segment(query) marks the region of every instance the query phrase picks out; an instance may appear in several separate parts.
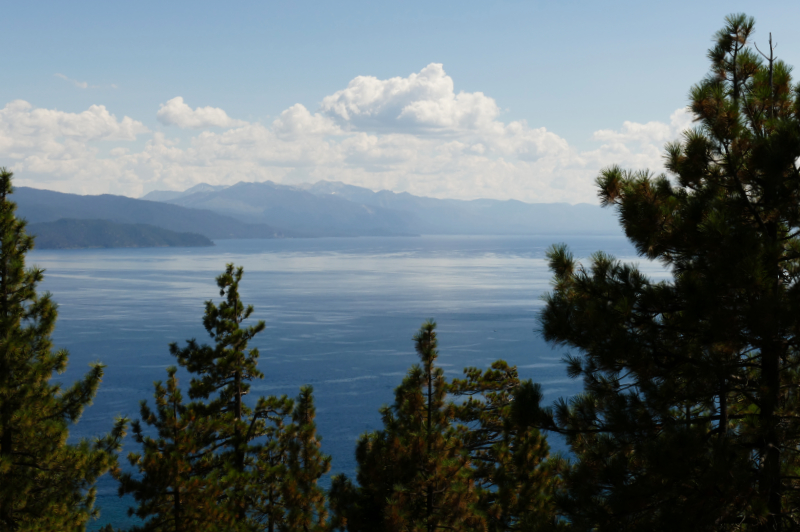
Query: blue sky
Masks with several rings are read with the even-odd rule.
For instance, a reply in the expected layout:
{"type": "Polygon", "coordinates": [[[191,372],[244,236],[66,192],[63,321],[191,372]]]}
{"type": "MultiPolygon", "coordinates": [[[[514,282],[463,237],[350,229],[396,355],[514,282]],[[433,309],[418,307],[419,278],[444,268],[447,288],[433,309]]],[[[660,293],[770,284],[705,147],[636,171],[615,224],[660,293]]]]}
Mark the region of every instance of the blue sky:
{"type": "Polygon", "coordinates": [[[690,122],[678,110],[685,106],[688,89],[707,72],[706,50],[727,13],[744,11],[757,19],[755,42],[762,45],[772,31],[781,59],[798,65],[800,41],[795,29],[800,3],[692,2],[338,2],[239,2],[232,6],[217,2],[30,2],[5,5],[0,108],[0,163],[14,169],[18,184],[82,193],[115,193],[137,196],[154,189],[182,189],[201,181],[219,184],[269,179],[287,183],[333,179],[364,186],[443,197],[511,197],[528,201],[594,201],[593,180],[599,168],[611,162],[659,169],[661,146],[690,122]]]}

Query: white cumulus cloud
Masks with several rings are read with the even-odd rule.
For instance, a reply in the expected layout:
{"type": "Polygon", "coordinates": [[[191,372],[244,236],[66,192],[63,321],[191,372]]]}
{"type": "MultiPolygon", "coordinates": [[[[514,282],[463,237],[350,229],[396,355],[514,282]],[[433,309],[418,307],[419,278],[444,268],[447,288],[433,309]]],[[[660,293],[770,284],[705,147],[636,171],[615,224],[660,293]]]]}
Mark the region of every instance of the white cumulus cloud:
{"type": "Polygon", "coordinates": [[[183,98],[179,96],[172,99],[161,105],[156,115],[157,119],[162,123],[166,125],[175,125],[181,128],[202,129],[210,127],[233,127],[245,125],[245,121],[238,120],[230,118],[224,110],[207,106],[193,109],[184,102],[183,98]]]}
{"type": "Polygon", "coordinates": [[[7,104],[0,112],[0,146],[30,146],[56,139],[61,137],[78,141],[103,140],[113,141],[126,140],[133,140],[139,135],[149,132],[149,129],[140,122],[127,117],[119,120],[102,105],[93,105],[81,113],[70,113],[54,110],[35,108],[28,102],[21,100],[16,100],[7,104]]]}
{"type": "Polygon", "coordinates": [[[298,103],[285,110],[281,114],[273,123],[273,128],[276,133],[282,136],[321,135],[341,134],[342,132],[338,125],[331,119],[318,113],[311,114],[303,105],[298,103]]]}
{"type": "Polygon", "coordinates": [[[454,81],[445,72],[442,64],[433,63],[405,78],[399,77],[382,80],[369,76],[358,76],[349,83],[348,87],[324,98],[319,111],[353,127],[358,128],[455,130],[479,128],[490,124],[500,112],[495,100],[480,93],[454,93],[454,81]]]}
{"type": "Polygon", "coordinates": [[[119,120],[102,105],[94,105],[79,113],[70,113],[56,110],[36,108],[26,101],[14,100],[0,110],[0,157],[5,165],[18,173],[18,183],[45,186],[65,191],[92,193],[127,190],[139,178],[121,165],[118,157],[106,158],[99,155],[106,146],[113,152],[118,149],[113,143],[132,141],[151,131],[140,122],[126,116],[119,120]]]}
{"type": "Polygon", "coordinates": [[[594,180],[601,168],[611,164],[662,171],[663,144],[679,137],[680,132],[691,125],[691,114],[682,108],[663,120],[638,123],[629,121],[594,133],[595,148],[581,151],[542,125],[531,126],[522,120],[502,121],[495,100],[480,92],[459,92],[441,64],[433,63],[414,74],[382,80],[371,76],[358,76],[344,88],[324,97],[314,112],[300,102],[286,109],[268,125],[231,119],[225,111],[215,107],[191,108],[179,97],[169,100],[157,111],[157,119],[165,124],[201,130],[179,140],[160,132],[150,132],[142,123],[127,117],[118,119],[102,106],[93,106],[78,114],[35,108],[23,101],[10,102],[0,113],[0,158],[8,160],[20,183],[80,193],[119,193],[136,196],[153,189],[184,189],[200,182],[216,184],[269,180],[289,184],[332,179],[377,190],[388,189],[422,195],[468,199],[484,197],[540,202],[596,202],[594,180]],[[129,142],[146,134],[144,145],[129,142]]]}

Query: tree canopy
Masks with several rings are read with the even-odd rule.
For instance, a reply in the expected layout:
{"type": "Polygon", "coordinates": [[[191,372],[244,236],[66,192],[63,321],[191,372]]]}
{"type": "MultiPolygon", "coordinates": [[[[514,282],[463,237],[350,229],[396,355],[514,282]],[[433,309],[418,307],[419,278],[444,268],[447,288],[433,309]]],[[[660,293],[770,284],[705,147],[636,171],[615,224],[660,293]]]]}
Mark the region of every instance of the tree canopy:
{"type": "MultiPolygon", "coordinates": [[[[540,320],[545,339],[576,350],[568,359],[570,375],[584,380],[584,394],[534,411],[537,425],[565,434],[576,457],[565,473],[566,488],[560,501],[562,510],[576,530],[784,530],[800,528],[799,480],[800,408],[798,391],[800,292],[800,87],[792,84],[789,66],[774,58],[771,37],[763,55],[752,47],[754,20],[744,15],[731,15],[715,37],[709,74],[690,93],[695,125],[666,147],[666,175],[608,167],[597,179],[601,204],[615,208],[626,234],[642,257],[662,263],[672,274],[671,281],[653,282],[636,268],[597,252],[586,266],[578,263],[564,245],[554,246],[548,254],[555,280],[540,320]]],[[[542,395],[534,388],[527,396],[535,403],[542,395]]]]}
{"type": "Polygon", "coordinates": [[[55,350],[51,338],[57,318],[56,305],[49,295],[37,293],[37,286],[43,279],[43,270],[25,266],[25,255],[33,248],[34,240],[25,231],[25,222],[15,217],[15,205],[9,197],[12,193],[12,173],[0,167],[0,528],[9,531],[62,531],[83,530],[90,519],[96,516],[94,484],[98,477],[116,466],[116,455],[125,432],[126,420],[118,418],[109,434],[99,438],[68,444],[69,430],[93,399],[103,376],[104,365],[95,363],[84,377],[67,388],[51,379],[66,370],[69,355],[66,350],[55,350]]]}
{"type": "Polygon", "coordinates": [[[330,458],[320,451],[320,438],[316,432],[313,390],[310,386],[303,387],[296,402],[283,396],[258,397],[249,406],[245,400],[252,381],[264,378],[258,367],[259,351],[248,343],[266,327],[263,321],[244,326],[255,309],[243,303],[239,291],[244,269],[230,264],[216,280],[223,302],[206,301],[203,323],[214,344],[201,344],[191,338],[183,348],[171,343],[170,351],[191,376],[188,392],[191,401],[185,403],[177,379],[177,368],[168,368],[168,383],[155,382],[155,410],[142,401],[141,421],[155,429],[156,435],[149,435],[140,421],[134,422],[134,438],[143,450],[129,454],[129,461],[136,471],[118,475],[121,495],[132,493],[138,505],[128,512],[145,520],[141,529],[151,531],[285,531],[289,530],[318,531],[323,529],[327,516],[324,493],[318,485],[319,479],[330,469],[330,458]]]}
{"type": "Polygon", "coordinates": [[[443,530],[476,531],[517,531],[543,532],[558,529],[554,503],[559,459],[550,460],[546,439],[534,428],[521,425],[512,419],[514,395],[521,384],[515,368],[497,360],[490,369],[465,368],[465,378],[449,382],[436,362],[439,355],[435,321],[426,321],[414,337],[414,345],[421,362],[411,367],[403,381],[395,390],[395,401],[381,409],[383,429],[362,435],[357,444],[357,486],[340,474],[333,479],[330,497],[333,516],[331,527],[351,532],[382,531],[433,532],[443,530]]]}

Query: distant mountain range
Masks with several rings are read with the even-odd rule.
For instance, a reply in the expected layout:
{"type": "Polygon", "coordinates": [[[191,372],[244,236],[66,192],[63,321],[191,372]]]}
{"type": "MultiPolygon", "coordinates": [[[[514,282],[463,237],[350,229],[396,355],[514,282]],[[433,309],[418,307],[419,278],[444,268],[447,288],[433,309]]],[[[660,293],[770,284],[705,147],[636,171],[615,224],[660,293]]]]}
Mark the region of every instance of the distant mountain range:
{"type": "Polygon", "coordinates": [[[268,181],[260,183],[241,182],[231,186],[197,185],[185,191],[153,191],[140,199],[111,195],[84,196],[18,186],[11,199],[18,204],[17,215],[28,220],[31,233],[39,235],[39,247],[79,247],[189,245],[208,245],[206,240],[196,240],[201,236],[207,239],[338,236],[467,235],[576,235],[619,235],[620,229],[613,212],[590,204],[533,204],[512,200],[507,201],[483,199],[469,201],[423,197],[388,191],[375,192],[365,188],[327,181],[297,186],[280,185],[268,181]],[[196,233],[193,237],[175,236],[176,233],[196,233]],[[173,233],[154,233],[156,227],[173,233]],[[141,224],[149,225],[151,229],[142,229],[141,224]]]}
{"type": "Polygon", "coordinates": [[[532,204],[514,200],[498,200],[482,199],[469,201],[423,197],[383,190],[379,192],[338,182],[323,181],[297,186],[280,185],[268,181],[260,183],[238,183],[229,187],[200,184],[183,192],[154,191],[141,198],[189,208],[209,210],[251,224],[264,224],[313,236],[357,236],[439,234],[464,235],[519,234],[580,234],[603,235],[620,234],[619,224],[612,211],[588,204],[532,204]]]}

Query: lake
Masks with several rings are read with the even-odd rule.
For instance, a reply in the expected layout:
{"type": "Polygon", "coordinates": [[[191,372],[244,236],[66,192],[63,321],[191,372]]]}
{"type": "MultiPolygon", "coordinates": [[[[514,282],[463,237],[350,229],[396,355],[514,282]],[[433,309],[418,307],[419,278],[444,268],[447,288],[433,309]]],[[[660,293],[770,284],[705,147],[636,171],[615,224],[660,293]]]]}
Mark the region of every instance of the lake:
{"type": "MultiPolygon", "coordinates": [[[[71,431],[72,438],[103,434],[110,429],[114,415],[137,417],[140,399],[152,401],[153,381],[165,379],[165,368],[175,363],[166,346],[194,337],[203,342],[210,340],[201,323],[206,299],[220,300],[214,279],[231,262],[244,267],[245,273],[240,289],[243,301],[254,306],[253,320],[265,320],[267,327],[252,344],[259,349],[264,380],[253,384],[251,395],[296,395],[302,384],[313,384],[317,408],[317,424],[324,451],[333,457],[331,473],[355,471],[354,448],[358,434],[380,428],[379,406],[393,401],[393,391],[411,365],[417,362],[411,338],[425,319],[432,318],[438,323],[439,363],[450,377],[460,375],[465,366],[485,367],[498,358],[518,366],[521,378],[541,383],[547,400],[579,393],[582,383],[567,378],[561,360],[565,350],[553,350],[536,334],[536,317],[551,279],[544,253],[553,242],[566,242],[579,258],[601,249],[619,258],[640,263],[642,269],[656,277],[664,277],[662,268],[635,257],[635,252],[623,237],[431,237],[218,240],[214,248],[175,248],[33,251],[27,261],[47,269],[41,289],[50,291],[60,308],[54,343],[71,351],[69,370],[58,378],[68,384],[87,371],[87,364],[98,360],[108,366],[95,402],[71,431]]],[[[128,503],[116,497],[116,483],[106,475],[98,485],[98,502],[103,516],[91,529],[109,521],[120,526],[130,522],[125,515],[128,503]]],[[[560,441],[550,439],[553,449],[562,449],[560,441]]],[[[124,452],[137,449],[128,439],[124,452]]]]}

